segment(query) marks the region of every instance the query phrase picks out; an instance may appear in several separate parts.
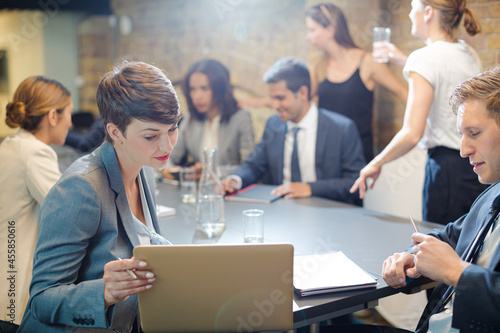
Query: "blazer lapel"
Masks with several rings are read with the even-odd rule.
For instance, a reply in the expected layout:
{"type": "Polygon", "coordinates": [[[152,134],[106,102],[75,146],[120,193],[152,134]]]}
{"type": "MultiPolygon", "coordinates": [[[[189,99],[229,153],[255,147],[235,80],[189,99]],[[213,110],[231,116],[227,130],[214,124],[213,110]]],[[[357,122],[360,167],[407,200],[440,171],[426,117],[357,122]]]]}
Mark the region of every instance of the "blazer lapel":
{"type": "Polygon", "coordinates": [[[154,170],[152,177],[148,176],[144,167],[140,172],[142,180],[143,187],[151,217],[153,225],[157,233],[160,233],[157,216],[156,211],[156,202],[155,197],[153,194],[155,190],[154,187],[152,190],[149,186],[150,184],[154,184],[154,170]]]}
{"type": "Polygon", "coordinates": [[[192,150],[194,155],[197,156],[200,161],[201,161],[201,151],[202,147],[201,146],[202,136],[204,128],[204,122],[199,121],[195,119],[189,119],[189,121],[193,121],[193,130],[189,135],[192,139],[188,141],[192,144],[192,150]]]}
{"type": "Polygon", "coordinates": [[[219,122],[218,137],[218,142],[217,161],[217,165],[221,165],[225,163],[222,162],[222,157],[224,156],[228,156],[227,151],[227,145],[228,141],[226,141],[229,136],[228,134],[229,128],[226,123],[219,122]]]}
{"type": "MultiPolygon", "coordinates": [[[[283,159],[284,155],[284,151],[285,139],[287,131],[287,124],[283,122],[278,118],[277,119],[278,123],[276,133],[276,140],[272,140],[272,144],[275,146],[270,150],[271,154],[275,154],[271,160],[276,166],[275,171],[276,169],[276,184],[283,184],[283,171],[284,163],[283,159]]],[[[270,168],[271,170],[275,168],[270,168]]]]}
{"type": "Polygon", "coordinates": [[[133,247],[140,245],[139,237],[138,236],[133,225],[133,218],[127,198],[119,168],[119,166],[115,151],[112,145],[108,143],[104,143],[102,146],[102,160],[107,172],[110,183],[110,186],[117,195],[115,201],[118,214],[120,218],[117,223],[121,222],[127,235],[133,247]]]}
{"type": "Polygon", "coordinates": [[[315,167],[316,175],[317,179],[322,179],[322,170],[320,166],[322,166],[324,157],[323,151],[327,142],[328,131],[325,124],[327,123],[321,110],[322,109],[318,109],[318,115],[317,136],[315,154],[315,167]]]}

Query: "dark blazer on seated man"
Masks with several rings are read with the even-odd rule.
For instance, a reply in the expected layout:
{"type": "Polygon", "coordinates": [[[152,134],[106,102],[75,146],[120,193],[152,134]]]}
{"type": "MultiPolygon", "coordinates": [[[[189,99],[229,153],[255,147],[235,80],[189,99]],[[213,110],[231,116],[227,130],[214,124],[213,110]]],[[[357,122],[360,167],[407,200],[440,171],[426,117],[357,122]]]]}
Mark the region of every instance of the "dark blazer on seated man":
{"type": "MultiPolygon", "coordinates": [[[[348,192],[364,163],[360,138],[354,123],[346,117],[323,109],[318,109],[318,116],[315,169],[317,181],[309,183],[312,195],[350,203],[354,203],[355,196],[348,192]]],[[[287,130],[287,124],[281,121],[278,115],[274,115],[267,122],[261,141],[241,167],[234,173],[242,178],[242,188],[252,184],[267,176],[266,182],[275,185],[283,184],[283,158],[285,138],[287,130]]]]}
{"type": "Polygon", "coordinates": [[[284,58],[275,63],[264,76],[264,80],[268,85],[273,108],[279,113],[268,120],[261,141],[247,159],[233,175],[224,180],[226,190],[232,192],[235,188],[244,187],[262,180],[267,184],[280,185],[272,193],[286,198],[316,196],[360,205],[357,196],[348,192],[364,164],[362,145],[355,124],[348,118],[336,113],[317,108],[310,100],[310,77],[306,66],[302,62],[289,58],[284,58]],[[294,127],[299,127],[298,134],[295,133],[294,127]]]}
{"type": "MultiPolygon", "coordinates": [[[[492,184],[476,200],[467,214],[440,230],[434,230],[428,236],[417,232],[412,235],[413,246],[408,251],[395,254],[386,259],[383,265],[383,278],[388,285],[395,288],[406,286],[406,276],[413,278],[424,276],[438,282],[421,317],[416,332],[498,332],[500,327],[500,223],[498,218],[500,211],[500,122],[500,67],[463,81],[450,98],[453,111],[457,114],[457,128],[462,137],[460,152],[461,156],[468,159],[481,184],[492,184]]],[[[363,328],[358,325],[353,325],[341,330],[336,327],[321,331],[344,332],[404,332],[393,328],[387,329],[372,326],[363,328]]]]}

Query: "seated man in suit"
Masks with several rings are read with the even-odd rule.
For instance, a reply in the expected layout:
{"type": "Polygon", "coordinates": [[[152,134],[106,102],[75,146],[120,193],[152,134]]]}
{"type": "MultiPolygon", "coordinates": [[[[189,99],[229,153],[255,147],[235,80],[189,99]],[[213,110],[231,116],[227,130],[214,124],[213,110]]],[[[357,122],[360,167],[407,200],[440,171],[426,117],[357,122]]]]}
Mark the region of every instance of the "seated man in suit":
{"type": "MultiPolygon", "coordinates": [[[[407,285],[406,277],[415,278],[425,276],[439,282],[431,296],[419,322],[417,332],[469,332],[474,331],[497,332],[500,327],[500,226],[499,218],[500,206],[500,67],[465,81],[457,88],[452,96],[452,107],[457,116],[457,127],[462,136],[460,155],[464,158],[468,158],[482,184],[493,184],[478,197],[467,214],[440,230],[436,229],[428,235],[417,233],[412,234],[413,246],[410,251],[394,254],[385,261],[383,267],[383,277],[389,286],[397,288],[407,285]]],[[[325,332],[408,332],[391,328],[357,325],[321,328],[325,332]]]]}
{"type": "Polygon", "coordinates": [[[268,85],[272,106],[279,114],[268,119],[261,141],[247,159],[234,174],[224,180],[224,189],[230,193],[263,179],[266,184],[280,185],[274,190],[273,194],[290,198],[317,196],[344,202],[360,204],[355,195],[349,194],[349,189],[357,177],[357,173],[364,165],[362,146],[355,124],[349,119],[339,114],[318,108],[310,99],[310,74],[304,62],[289,58],[281,58],[264,74],[264,80],[268,85]]]}

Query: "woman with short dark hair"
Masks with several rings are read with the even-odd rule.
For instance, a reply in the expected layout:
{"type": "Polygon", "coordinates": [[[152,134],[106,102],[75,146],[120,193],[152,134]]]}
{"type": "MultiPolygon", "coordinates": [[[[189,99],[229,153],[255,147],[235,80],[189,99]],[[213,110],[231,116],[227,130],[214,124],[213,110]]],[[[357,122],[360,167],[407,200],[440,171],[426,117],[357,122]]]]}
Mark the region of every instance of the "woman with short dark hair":
{"type": "Polygon", "coordinates": [[[164,168],[177,140],[177,124],[181,116],[177,96],[170,81],[160,69],[142,62],[131,62],[122,64],[102,77],[97,92],[97,102],[106,132],[106,141],[91,154],[80,158],[67,169],[46,197],[41,209],[39,230],[33,266],[33,278],[30,289],[30,299],[19,332],[53,332],[86,331],[90,328],[124,332],[140,332],[140,326],[137,294],[150,289],[155,279],[152,272],[143,270],[147,263],[132,258],[133,248],[138,245],[165,244],[170,243],[159,234],[154,185],[154,168],[164,168]]]}

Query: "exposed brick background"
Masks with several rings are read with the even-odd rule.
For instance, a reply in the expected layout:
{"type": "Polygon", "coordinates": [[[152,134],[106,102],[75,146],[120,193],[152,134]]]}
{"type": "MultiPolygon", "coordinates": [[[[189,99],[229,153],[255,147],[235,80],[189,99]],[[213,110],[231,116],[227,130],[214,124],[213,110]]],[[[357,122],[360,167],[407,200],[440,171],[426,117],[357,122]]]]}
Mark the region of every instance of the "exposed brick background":
{"type": "MultiPolygon", "coordinates": [[[[117,59],[124,57],[134,57],[154,64],[166,70],[170,79],[178,85],[191,63],[203,58],[214,58],[225,64],[231,71],[232,82],[236,88],[237,97],[266,96],[267,92],[262,76],[266,69],[280,57],[291,56],[310,62],[318,54],[305,40],[305,13],[308,8],[324,1],[302,0],[112,0],[112,6],[117,18],[126,15],[132,18],[133,25],[132,34],[123,36],[114,22],[106,17],[90,17],[82,23],[79,30],[81,71],[85,84],[81,91],[81,108],[96,111],[95,93],[100,74],[109,70],[117,59]]],[[[331,2],[342,8],[348,20],[350,31],[356,43],[367,51],[371,50],[372,27],[381,25],[392,27],[392,41],[406,54],[425,45],[422,41],[410,35],[411,24],[408,15],[410,11],[410,0],[336,0],[331,2]]],[[[496,66],[500,61],[500,1],[469,0],[469,7],[475,10],[483,26],[484,33],[472,38],[466,36],[462,29],[459,35],[476,48],[486,69],[496,66]]],[[[375,120],[376,144],[379,152],[401,127],[405,105],[383,88],[376,88],[375,120]]],[[[267,109],[251,109],[256,133],[259,138],[266,118],[273,112],[267,109]]],[[[403,82],[400,68],[391,64],[389,69],[403,82]]],[[[181,99],[183,94],[178,90],[181,99]]]]}

